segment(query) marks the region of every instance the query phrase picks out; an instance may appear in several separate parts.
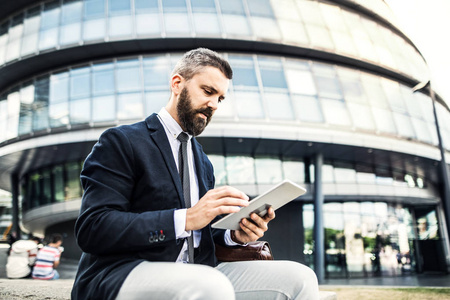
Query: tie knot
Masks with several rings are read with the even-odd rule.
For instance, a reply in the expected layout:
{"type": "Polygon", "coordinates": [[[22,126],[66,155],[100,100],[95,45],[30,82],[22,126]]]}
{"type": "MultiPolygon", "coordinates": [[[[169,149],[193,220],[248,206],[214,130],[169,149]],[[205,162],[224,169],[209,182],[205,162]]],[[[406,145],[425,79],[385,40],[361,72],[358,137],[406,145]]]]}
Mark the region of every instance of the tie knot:
{"type": "Polygon", "coordinates": [[[185,132],[181,132],[177,137],[178,140],[183,143],[183,142],[187,142],[189,139],[188,133],[187,135],[185,132]]]}

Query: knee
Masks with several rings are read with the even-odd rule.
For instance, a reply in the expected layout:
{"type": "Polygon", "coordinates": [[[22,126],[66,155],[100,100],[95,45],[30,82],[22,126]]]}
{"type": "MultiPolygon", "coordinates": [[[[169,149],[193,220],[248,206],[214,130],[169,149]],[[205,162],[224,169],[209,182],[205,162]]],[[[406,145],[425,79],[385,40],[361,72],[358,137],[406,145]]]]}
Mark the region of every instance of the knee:
{"type": "Polygon", "coordinates": [[[295,262],[286,262],[290,265],[286,267],[291,276],[294,276],[291,278],[297,278],[298,281],[310,286],[313,286],[318,287],[318,280],[316,275],[314,271],[310,268],[302,264],[295,262]]]}
{"type": "Polygon", "coordinates": [[[203,269],[199,277],[192,280],[188,287],[186,286],[179,290],[179,295],[183,297],[174,297],[177,299],[200,300],[198,299],[207,300],[211,299],[214,300],[235,300],[235,292],[233,287],[229,279],[225,275],[218,271],[213,268],[207,268],[203,269]],[[187,298],[184,296],[189,295],[187,298]]]}
{"type": "Polygon", "coordinates": [[[310,268],[302,264],[294,262],[289,262],[289,265],[286,269],[292,279],[292,283],[296,290],[293,294],[297,294],[297,297],[293,297],[293,299],[319,299],[319,291],[318,280],[316,275],[314,271],[310,268]]]}

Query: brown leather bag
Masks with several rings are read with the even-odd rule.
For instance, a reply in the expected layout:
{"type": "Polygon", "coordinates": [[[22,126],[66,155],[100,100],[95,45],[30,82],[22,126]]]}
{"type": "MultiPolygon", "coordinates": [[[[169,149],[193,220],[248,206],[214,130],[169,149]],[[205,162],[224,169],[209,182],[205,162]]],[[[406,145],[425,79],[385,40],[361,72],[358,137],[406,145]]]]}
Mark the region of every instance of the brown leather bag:
{"type": "Polygon", "coordinates": [[[218,260],[222,262],[248,261],[253,260],[273,260],[273,255],[269,243],[266,241],[254,241],[256,242],[251,242],[244,246],[225,247],[217,244],[215,244],[215,253],[218,260]]]}

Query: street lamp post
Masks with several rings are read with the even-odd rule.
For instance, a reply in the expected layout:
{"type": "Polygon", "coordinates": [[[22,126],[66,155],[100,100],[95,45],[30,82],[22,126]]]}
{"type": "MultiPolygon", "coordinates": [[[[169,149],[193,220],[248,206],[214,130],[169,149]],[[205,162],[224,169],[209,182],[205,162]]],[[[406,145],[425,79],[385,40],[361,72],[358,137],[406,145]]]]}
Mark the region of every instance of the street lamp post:
{"type": "Polygon", "coordinates": [[[431,82],[430,80],[420,83],[413,87],[413,92],[423,91],[427,91],[432,101],[433,112],[434,116],[438,140],[438,144],[441,156],[440,166],[441,172],[441,178],[443,182],[442,192],[443,192],[442,196],[443,200],[444,212],[447,226],[447,230],[450,236],[450,178],[448,169],[445,158],[445,152],[442,140],[440,129],[439,122],[436,110],[436,99],[435,94],[431,86],[431,82]]]}

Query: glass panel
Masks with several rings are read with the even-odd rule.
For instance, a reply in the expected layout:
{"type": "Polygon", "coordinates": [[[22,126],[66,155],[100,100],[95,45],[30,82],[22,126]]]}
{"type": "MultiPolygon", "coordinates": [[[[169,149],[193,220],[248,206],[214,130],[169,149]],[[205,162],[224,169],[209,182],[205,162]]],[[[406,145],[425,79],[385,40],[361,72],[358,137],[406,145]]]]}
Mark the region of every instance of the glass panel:
{"type": "Polygon", "coordinates": [[[50,125],[51,127],[55,127],[64,126],[69,124],[69,118],[68,120],[69,110],[68,103],[66,100],[65,102],[61,102],[56,104],[50,104],[49,107],[49,111],[50,125]]]}
{"type": "Polygon", "coordinates": [[[338,74],[341,83],[344,96],[347,102],[348,101],[362,103],[367,103],[367,99],[362,85],[359,76],[358,72],[349,69],[337,68],[338,74]]]}
{"type": "Polygon", "coordinates": [[[304,183],[305,181],[305,175],[304,164],[303,162],[289,161],[283,161],[282,164],[283,169],[284,179],[288,179],[296,183],[304,183]]]}
{"type": "Polygon", "coordinates": [[[115,106],[115,101],[114,96],[103,96],[99,97],[94,97],[93,100],[93,106],[92,117],[94,122],[112,121],[115,120],[116,111],[115,106]]]}
{"type": "Polygon", "coordinates": [[[280,40],[281,33],[280,32],[278,28],[278,25],[275,20],[267,18],[258,17],[253,16],[251,19],[253,29],[257,37],[274,40],[280,40]]]}
{"type": "Polygon", "coordinates": [[[396,127],[393,118],[392,114],[389,110],[377,108],[372,108],[373,113],[377,129],[381,132],[396,134],[396,127]]]}
{"type": "Polygon", "coordinates": [[[316,80],[317,87],[319,95],[323,97],[338,99],[342,99],[343,97],[340,87],[339,83],[336,77],[336,73],[333,67],[325,65],[319,64],[313,64],[313,73],[316,80]]]}
{"type": "Polygon", "coordinates": [[[44,129],[49,127],[48,119],[48,112],[49,90],[49,77],[41,79],[38,79],[35,84],[35,99],[34,103],[33,126],[33,131],[44,129]]]}
{"type": "Polygon", "coordinates": [[[385,93],[390,104],[391,109],[398,112],[405,113],[407,112],[405,103],[404,103],[402,95],[400,92],[399,85],[398,83],[390,80],[383,79],[382,81],[382,85],[385,93]]]}
{"type": "Polygon", "coordinates": [[[123,94],[118,96],[118,113],[117,113],[119,120],[134,119],[138,119],[143,117],[143,104],[142,100],[141,93],[134,93],[130,94],[123,94]]]}
{"type": "Polygon", "coordinates": [[[327,99],[321,99],[322,106],[326,122],[330,124],[346,126],[350,126],[352,125],[348,111],[344,102],[335,100],[327,99]]]}
{"type": "Polygon", "coordinates": [[[316,97],[306,96],[292,96],[293,104],[296,114],[298,119],[305,122],[311,122],[320,123],[324,122],[324,121],[319,101],[316,97]]]}
{"type": "Polygon", "coordinates": [[[386,96],[381,86],[379,78],[363,73],[361,75],[361,80],[366,94],[371,105],[372,106],[383,108],[387,108],[389,107],[386,96]]]}
{"type": "Polygon", "coordinates": [[[70,98],[75,99],[89,97],[91,92],[91,84],[90,71],[90,67],[86,67],[82,68],[75,69],[70,71],[70,98]]]}
{"type": "Polygon", "coordinates": [[[334,45],[329,30],[321,26],[313,25],[315,24],[306,24],[306,30],[310,39],[312,45],[319,48],[330,49],[334,49],[334,45]]]}
{"type": "Polygon", "coordinates": [[[121,93],[122,92],[127,92],[141,90],[140,84],[141,82],[139,66],[139,60],[128,60],[126,61],[118,61],[116,66],[117,84],[117,92],[121,93]]]}
{"type": "Polygon", "coordinates": [[[259,16],[263,17],[274,18],[274,14],[269,0],[247,0],[249,11],[252,16],[259,16]]]}
{"type": "Polygon", "coordinates": [[[8,95],[7,100],[8,121],[7,125],[6,138],[10,139],[14,138],[18,136],[19,121],[20,109],[20,96],[19,92],[13,92],[8,95]]]}
{"type": "Polygon", "coordinates": [[[287,89],[287,85],[281,63],[281,61],[270,58],[259,57],[258,61],[259,63],[261,78],[264,88],[276,88],[287,89]]]}
{"type": "Polygon", "coordinates": [[[54,193],[54,198],[55,202],[61,202],[65,201],[64,180],[63,166],[54,166],[52,170],[53,179],[54,193]]]}
{"type": "Polygon", "coordinates": [[[301,64],[296,64],[292,61],[286,61],[286,72],[285,70],[287,80],[291,93],[299,94],[312,95],[316,95],[317,93],[315,85],[314,80],[311,73],[308,69],[307,63],[301,64]],[[297,65],[299,68],[292,68],[297,65]]]}
{"type": "Polygon", "coordinates": [[[283,39],[285,42],[290,43],[296,43],[300,44],[305,45],[309,43],[309,39],[305,29],[304,25],[298,21],[294,21],[282,20],[279,19],[278,21],[283,39]]]}
{"type": "Polygon", "coordinates": [[[94,20],[89,20],[84,22],[83,33],[83,39],[87,41],[92,40],[103,40],[106,34],[106,30],[105,19],[96,19],[94,20]]]}
{"type": "Polygon", "coordinates": [[[130,0],[109,0],[109,7],[108,5],[109,15],[112,16],[126,14],[130,14],[131,10],[131,5],[130,0]]]}
{"type": "Polygon", "coordinates": [[[250,36],[251,34],[251,30],[247,19],[245,16],[235,15],[223,14],[225,15],[222,15],[225,32],[230,35],[246,36],[250,36]]]}
{"type": "Polygon", "coordinates": [[[220,155],[208,155],[208,157],[214,167],[215,185],[217,186],[226,185],[227,183],[227,174],[225,166],[225,157],[220,155]]]}
{"type": "Polygon", "coordinates": [[[163,91],[161,92],[146,92],[145,95],[145,99],[146,115],[148,116],[152,114],[153,113],[157,113],[162,109],[160,108],[165,107],[168,102],[170,95],[170,91],[163,91]]]}
{"type": "Polygon", "coordinates": [[[166,33],[188,34],[190,33],[190,23],[188,19],[188,15],[186,14],[187,8],[185,0],[167,0],[161,2],[163,6],[164,15],[164,22],[166,33]]]}
{"type": "Polygon", "coordinates": [[[230,157],[226,157],[226,166],[228,177],[228,184],[255,184],[255,179],[254,160],[252,157],[236,156],[232,156],[230,157]]]}
{"type": "Polygon", "coordinates": [[[93,95],[113,94],[115,86],[114,85],[114,80],[113,63],[106,63],[104,64],[100,64],[92,66],[93,78],[93,95]]]}
{"type": "Polygon", "coordinates": [[[111,16],[109,19],[109,36],[113,37],[126,36],[131,36],[132,34],[133,29],[132,18],[129,14],[124,16],[111,16]]]}
{"type": "Polygon", "coordinates": [[[260,184],[276,184],[282,180],[282,170],[281,161],[277,159],[263,158],[256,158],[255,163],[257,183],[260,184]]]}
{"type": "Polygon", "coordinates": [[[220,29],[219,22],[217,14],[213,13],[194,13],[193,15],[195,32],[200,35],[204,34],[209,35],[213,35],[215,36],[220,35],[221,31],[220,29]]]}
{"type": "Polygon", "coordinates": [[[175,34],[181,34],[188,35],[190,32],[190,22],[189,22],[187,14],[175,13],[165,13],[164,16],[164,21],[165,29],[166,33],[174,35],[175,34]]]}
{"type": "Polygon", "coordinates": [[[77,99],[79,100],[72,101],[69,103],[70,107],[70,123],[72,124],[87,123],[90,121],[91,113],[91,104],[90,99],[77,99]]]}
{"type": "Polygon", "coordinates": [[[134,0],[136,13],[139,13],[144,11],[148,11],[157,12],[158,10],[158,0],[134,0]]]}
{"type": "Polygon", "coordinates": [[[3,65],[5,61],[5,55],[7,46],[8,38],[8,33],[9,23],[8,21],[3,23],[0,26],[0,65],[3,65]]]}
{"type": "Polygon", "coordinates": [[[333,166],[331,165],[324,164],[322,167],[322,179],[324,183],[333,183],[335,182],[334,175],[333,166]]]}
{"type": "Polygon", "coordinates": [[[81,31],[82,9],[82,4],[82,1],[72,2],[62,6],[62,16],[61,23],[62,23],[60,35],[60,43],[64,45],[65,44],[76,43],[80,40],[81,36],[81,31]]]}
{"type": "Polygon", "coordinates": [[[90,0],[88,1],[84,1],[84,17],[85,19],[104,18],[105,16],[105,7],[106,1],[104,0],[90,0]]]}
{"type": "Polygon", "coordinates": [[[289,96],[287,94],[275,93],[265,93],[264,96],[266,107],[268,111],[270,118],[274,120],[294,120],[294,113],[291,105],[289,96]]]}
{"type": "Polygon", "coordinates": [[[235,116],[235,95],[231,92],[229,92],[225,100],[220,103],[218,109],[214,115],[213,121],[215,118],[219,118],[223,117],[227,118],[231,118],[235,116]]]}
{"type": "Polygon", "coordinates": [[[7,118],[7,101],[3,99],[1,99],[0,102],[0,142],[2,142],[6,140],[6,136],[7,118]]]}
{"type": "Polygon", "coordinates": [[[10,27],[9,32],[9,37],[8,46],[6,52],[6,61],[10,61],[18,58],[19,57],[20,49],[20,44],[23,31],[23,24],[18,24],[13,27],[10,27]]]}
{"type": "Polygon", "coordinates": [[[221,11],[224,15],[225,14],[241,15],[244,16],[245,14],[245,10],[243,5],[243,1],[239,0],[219,0],[218,2],[220,3],[221,11]]]}
{"type": "Polygon", "coordinates": [[[415,138],[415,135],[413,127],[409,116],[397,113],[393,112],[395,113],[393,113],[396,126],[397,126],[398,132],[401,136],[415,138]]]}
{"type": "Polygon", "coordinates": [[[253,61],[251,57],[247,57],[241,56],[243,57],[230,57],[229,62],[233,69],[233,81],[232,79],[234,89],[242,89],[247,90],[250,86],[253,90],[257,89],[258,85],[253,61]]]}
{"type": "Polygon", "coordinates": [[[80,198],[82,193],[81,188],[79,177],[80,175],[80,168],[79,164],[77,162],[73,163],[69,163],[65,165],[66,178],[65,187],[64,192],[65,190],[65,200],[68,200],[80,198]]]}
{"type": "Polygon", "coordinates": [[[347,103],[347,106],[349,110],[355,127],[364,129],[375,130],[375,124],[372,116],[372,112],[368,106],[355,103],[347,103]]]}
{"type": "Polygon", "coordinates": [[[50,76],[50,98],[49,102],[52,103],[56,103],[69,100],[68,99],[69,91],[69,85],[68,74],[69,73],[65,72],[64,73],[54,74],[50,76]]]}
{"type": "Polygon", "coordinates": [[[251,92],[239,92],[235,91],[236,99],[236,105],[239,117],[244,118],[264,118],[264,113],[263,111],[261,97],[259,93],[251,92]]]}
{"type": "Polygon", "coordinates": [[[160,35],[161,31],[160,21],[159,18],[159,14],[155,13],[140,13],[135,16],[136,20],[136,31],[138,35],[160,35]]]}
{"type": "Polygon", "coordinates": [[[39,50],[48,49],[57,46],[58,36],[58,28],[61,8],[53,8],[55,9],[45,10],[41,15],[41,23],[39,41],[39,50]]]}
{"type": "Polygon", "coordinates": [[[416,118],[411,118],[414,126],[415,131],[419,140],[432,144],[433,142],[433,140],[428,128],[428,124],[424,121],[416,118]]]}
{"type": "Polygon", "coordinates": [[[143,59],[144,73],[144,87],[146,90],[159,89],[167,89],[169,84],[169,78],[170,74],[169,65],[167,58],[163,57],[151,57],[143,59]]]}
{"type": "Polygon", "coordinates": [[[50,170],[44,170],[42,173],[41,177],[42,195],[41,193],[40,205],[49,204],[52,202],[52,198],[51,181],[51,175],[50,170]]]}
{"type": "Polygon", "coordinates": [[[336,183],[355,183],[356,181],[356,172],[354,169],[338,168],[334,168],[334,174],[336,179],[336,183]]]}

